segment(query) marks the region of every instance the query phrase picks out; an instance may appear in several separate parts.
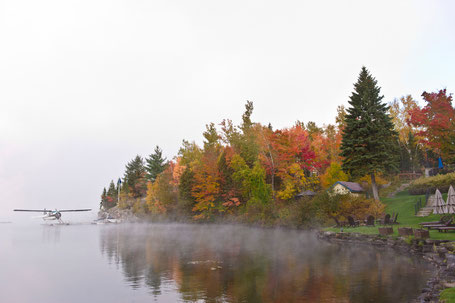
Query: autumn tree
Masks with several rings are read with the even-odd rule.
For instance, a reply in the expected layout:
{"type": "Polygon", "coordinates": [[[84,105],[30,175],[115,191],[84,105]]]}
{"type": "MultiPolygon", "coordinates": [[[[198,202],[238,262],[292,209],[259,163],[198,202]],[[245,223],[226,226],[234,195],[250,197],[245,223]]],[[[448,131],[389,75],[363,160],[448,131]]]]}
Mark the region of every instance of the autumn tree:
{"type": "Polygon", "coordinates": [[[394,128],[398,134],[400,153],[400,171],[410,171],[414,172],[418,170],[419,166],[422,161],[422,148],[418,141],[419,135],[418,137],[419,128],[409,123],[412,111],[419,107],[411,95],[407,95],[393,101],[390,104],[389,112],[393,122],[394,128]]]}
{"type": "Polygon", "coordinates": [[[344,173],[340,164],[340,163],[336,162],[332,162],[329,167],[326,171],[320,178],[322,187],[327,188],[334,184],[335,182],[340,181],[348,181],[349,177],[346,173],[344,173]]]}
{"type": "Polygon", "coordinates": [[[245,104],[245,111],[242,115],[242,123],[238,126],[234,126],[231,120],[223,120],[221,124],[221,140],[232,147],[236,153],[239,153],[246,162],[249,167],[253,167],[255,162],[257,159],[259,151],[259,146],[257,140],[257,128],[256,124],[252,122],[251,117],[254,109],[253,102],[249,101],[245,104]]]}
{"type": "Polygon", "coordinates": [[[342,166],[344,171],[355,177],[359,177],[367,174],[371,175],[373,195],[375,200],[379,200],[378,188],[375,179],[375,174],[397,168],[396,137],[397,135],[393,128],[394,126],[388,113],[388,106],[382,103],[383,96],[380,95],[380,88],[375,80],[364,66],[362,68],[357,83],[354,84],[354,91],[351,96],[345,119],[346,123],[343,133],[341,148],[341,155],[343,158],[342,166]]]}
{"type": "Polygon", "coordinates": [[[206,130],[203,134],[204,138],[204,149],[200,161],[193,168],[195,181],[192,190],[192,195],[195,199],[196,203],[193,208],[193,211],[196,212],[195,219],[207,219],[211,218],[219,212],[222,211],[220,195],[221,193],[221,186],[220,188],[221,176],[218,167],[218,162],[220,154],[220,147],[219,136],[213,123],[206,125],[206,130]]]}
{"type": "Polygon", "coordinates": [[[186,166],[186,167],[191,169],[192,168],[198,164],[201,160],[203,152],[199,146],[193,141],[194,142],[190,142],[183,139],[182,146],[179,150],[178,155],[181,160],[181,164],[186,166]]]}
{"type": "Polygon", "coordinates": [[[166,158],[163,158],[162,152],[161,148],[157,145],[155,148],[154,153],[153,153],[147,158],[146,159],[146,164],[145,166],[146,174],[148,181],[154,182],[157,176],[165,169],[166,165],[166,158]]]}
{"type": "Polygon", "coordinates": [[[340,153],[341,137],[341,131],[337,129],[334,125],[329,124],[323,128],[323,132],[314,135],[311,144],[316,156],[315,161],[318,165],[317,169],[319,174],[323,174],[332,162],[336,162],[341,163],[340,153]]]}
{"type": "MultiPolygon", "coordinates": [[[[318,180],[312,175],[312,171],[319,165],[315,161],[315,153],[311,146],[309,137],[307,131],[299,125],[297,125],[289,129],[277,130],[270,134],[269,142],[271,151],[270,155],[276,155],[271,158],[265,157],[261,157],[262,163],[268,173],[274,172],[277,178],[277,195],[280,199],[287,200],[291,199],[300,191],[304,189],[313,189],[318,180]]],[[[267,155],[266,151],[263,155],[267,155]]]]}
{"type": "Polygon", "coordinates": [[[398,137],[400,142],[407,143],[409,137],[409,133],[415,136],[418,130],[409,123],[411,116],[412,111],[418,108],[417,102],[413,99],[411,95],[407,95],[395,100],[389,104],[389,113],[393,123],[395,131],[398,133],[398,137]]]}
{"type": "Polygon", "coordinates": [[[455,110],[452,104],[452,95],[447,93],[446,89],[442,89],[437,92],[430,93],[424,92],[422,96],[426,103],[426,104],[423,108],[415,107],[410,111],[410,117],[408,121],[414,126],[421,128],[417,133],[420,138],[420,142],[424,144],[434,152],[442,156],[447,161],[451,163],[455,162],[455,110]]]}
{"type": "Polygon", "coordinates": [[[359,196],[354,196],[350,194],[336,194],[330,191],[322,191],[314,198],[313,202],[318,210],[318,214],[321,218],[332,219],[336,222],[337,226],[341,226],[341,220],[345,219],[349,216],[353,216],[358,218],[362,218],[369,214],[379,215],[385,210],[385,205],[378,200],[369,199],[359,196]]]}
{"type": "Polygon", "coordinates": [[[337,115],[335,119],[335,120],[338,130],[343,130],[346,124],[345,118],[346,114],[346,111],[344,105],[341,105],[337,107],[337,115]]]}
{"type": "Polygon", "coordinates": [[[172,182],[172,172],[170,168],[168,168],[156,177],[155,182],[148,182],[147,187],[146,203],[151,214],[156,215],[161,215],[168,214],[174,211],[177,204],[178,194],[177,187],[174,186],[172,182]]]}
{"type": "Polygon", "coordinates": [[[316,123],[312,121],[307,122],[307,123],[305,127],[308,133],[310,140],[313,140],[314,136],[315,136],[322,133],[323,131],[323,129],[319,127],[318,127],[316,123]]]}

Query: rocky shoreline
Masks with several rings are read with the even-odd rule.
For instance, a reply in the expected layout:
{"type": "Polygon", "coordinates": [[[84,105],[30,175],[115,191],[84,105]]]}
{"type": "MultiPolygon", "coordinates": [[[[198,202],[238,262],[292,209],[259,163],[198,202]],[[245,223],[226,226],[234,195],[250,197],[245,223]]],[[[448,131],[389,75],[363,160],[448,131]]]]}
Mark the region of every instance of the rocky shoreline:
{"type": "Polygon", "coordinates": [[[107,210],[100,210],[98,213],[98,219],[111,218],[118,220],[118,222],[132,223],[141,221],[139,217],[138,217],[133,213],[131,209],[120,209],[116,206],[107,210]]]}
{"type": "Polygon", "coordinates": [[[409,253],[421,257],[425,260],[433,265],[434,269],[433,275],[428,281],[426,286],[418,297],[413,302],[439,302],[439,295],[442,290],[449,287],[455,287],[455,242],[451,242],[447,240],[417,239],[398,237],[388,237],[377,235],[370,235],[355,233],[334,232],[326,231],[318,231],[317,238],[334,243],[351,243],[367,245],[371,245],[381,248],[391,248],[403,253],[409,253]]]}

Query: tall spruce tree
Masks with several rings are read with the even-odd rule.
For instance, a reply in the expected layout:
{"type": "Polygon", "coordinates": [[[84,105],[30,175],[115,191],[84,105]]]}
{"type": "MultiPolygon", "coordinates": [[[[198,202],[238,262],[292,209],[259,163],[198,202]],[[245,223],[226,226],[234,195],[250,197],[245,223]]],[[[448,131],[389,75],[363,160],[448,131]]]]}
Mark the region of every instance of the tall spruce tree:
{"type": "Polygon", "coordinates": [[[354,177],[360,177],[366,175],[371,175],[373,196],[375,200],[379,200],[378,190],[375,178],[375,174],[398,169],[398,152],[396,148],[397,133],[394,130],[394,126],[388,112],[388,106],[382,102],[383,96],[380,95],[380,89],[375,78],[373,78],[366,68],[362,67],[357,83],[354,84],[354,89],[349,102],[350,106],[347,110],[345,118],[345,126],[343,133],[341,148],[341,156],[344,157],[342,165],[343,170],[354,177]]]}
{"type": "Polygon", "coordinates": [[[166,158],[163,158],[162,151],[160,147],[156,146],[153,154],[149,155],[149,156],[146,160],[146,167],[145,167],[148,180],[154,182],[157,176],[162,172],[163,172],[166,166],[166,158]]]}
{"type": "Polygon", "coordinates": [[[146,189],[146,181],[145,183],[146,172],[143,159],[138,154],[135,158],[126,165],[124,177],[124,184],[128,185],[134,197],[137,197],[145,195],[146,189]]]}

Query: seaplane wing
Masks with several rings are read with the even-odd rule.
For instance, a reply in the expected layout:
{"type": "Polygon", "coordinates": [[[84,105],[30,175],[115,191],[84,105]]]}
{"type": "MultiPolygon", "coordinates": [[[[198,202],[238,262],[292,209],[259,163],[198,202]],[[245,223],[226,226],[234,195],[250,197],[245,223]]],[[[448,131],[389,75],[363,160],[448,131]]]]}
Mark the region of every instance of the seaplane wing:
{"type": "Polygon", "coordinates": [[[90,211],[93,209],[70,209],[68,210],[59,210],[59,212],[77,212],[86,211],[90,211]]]}
{"type": "Polygon", "coordinates": [[[47,212],[52,210],[43,209],[39,210],[27,209],[14,209],[14,211],[18,211],[31,212],[47,212]]]}
{"type": "MultiPolygon", "coordinates": [[[[37,210],[35,209],[14,209],[14,211],[34,212],[47,212],[51,211],[52,212],[54,210],[46,209],[37,210]]],[[[66,210],[57,210],[55,211],[62,212],[75,212],[86,211],[90,211],[93,209],[70,209],[66,210]]]]}

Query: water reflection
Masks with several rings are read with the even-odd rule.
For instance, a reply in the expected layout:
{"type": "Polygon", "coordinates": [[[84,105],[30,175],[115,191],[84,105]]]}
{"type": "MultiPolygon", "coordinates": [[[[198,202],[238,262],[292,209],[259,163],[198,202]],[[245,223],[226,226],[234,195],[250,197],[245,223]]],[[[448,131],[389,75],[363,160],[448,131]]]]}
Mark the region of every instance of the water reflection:
{"type": "Polygon", "coordinates": [[[42,242],[45,243],[54,243],[56,244],[60,242],[61,227],[59,226],[51,226],[43,225],[42,230],[42,242]]]}
{"type": "Polygon", "coordinates": [[[350,247],[334,245],[319,241],[312,234],[299,231],[269,230],[233,226],[197,225],[186,225],[182,224],[166,225],[147,225],[118,226],[102,228],[100,242],[102,253],[110,263],[118,265],[122,271],[128,284],[134,289],[147,288],[158,301],[163,293],[178,293],[182,301],[189,302],[201,301],[210,302],[404,302],[416,297],[428,277],[427,268],[417,259],[399,255],[393,252],[379,251],[367,246],[350,247]]]}

